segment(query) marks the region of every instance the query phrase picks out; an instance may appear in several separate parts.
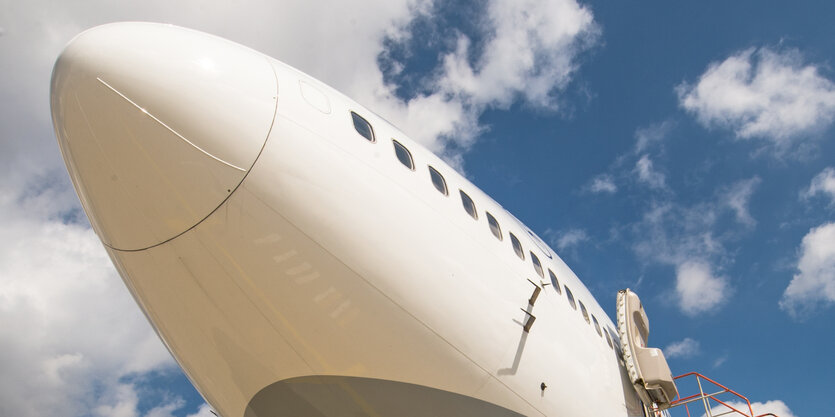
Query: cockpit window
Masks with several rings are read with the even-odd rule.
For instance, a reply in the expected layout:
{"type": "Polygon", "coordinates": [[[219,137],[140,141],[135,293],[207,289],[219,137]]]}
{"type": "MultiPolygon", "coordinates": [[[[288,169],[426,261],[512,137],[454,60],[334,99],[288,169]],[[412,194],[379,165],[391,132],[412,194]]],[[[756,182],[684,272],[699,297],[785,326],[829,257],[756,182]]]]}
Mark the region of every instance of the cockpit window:
{"type": "Polygon", "coordinates": [[[602,332],[598,321],[594,315],[592,313],[592,316],[591,316],[596,330],[600,337],[601,335],[602,337],[602,332]]]}
{"type": "Polygon", "coordinates": [[[489,212],[485,212],[486,214],[489,226],[492,233],[499,241],[503,240],[502,233],[498,221],[489,212]]]}
{"type": "Polygon", "coordinates": [[[356,113],[352,111],[351,114],[353,122],[355,129],[360,135],[364,137],[371,142],[375,142],[375,138],[374,134],[373,129],[369,122],[362,117],[356,113]]]}
{"type": "Polygon", "coordinates": [[[410,151],[403,145],[396,140],[392,140],[394,147],[395,153],[398,160],[405,166],[411,170],[414,170],[414,165],[412,157],[410,151]]]}
{"type": "Polygon", "coordinates": [[[550,269],[548,269],[548,272],[551,283],[553,287],[557,292],[557,293],[561,293],[562,292],[559,281],[558,281],[557,277],[554,272],[550,269]]]}
{"type": "Polygon", "coordinates": [[[523,249],[521,244],[517,237],[511,232],[509,234],[514,251],[520,259],[524,260],[525,258],[523,249]]]}
{"type": "Polygon", "coordinates": [[[448,195],[447,185],[443,176],[436,169],[431,166],[428,167],[431,179],[431,180],[435,188],[444,195],[448,195]]]}
{"type": "Polygon", "coordinates": [[[572,308],[576,310],[577,308],[574,297],[572,293],[568,287],[567,288],[567,284],[565,287],[566,295],[572,308]]]}
{"type": "Polygon", "coordinates": [[[463,206],[466,212],[472,217],[477,220],[478,218],[477,210],[473,201],[463,190],[459,190],[463,206]]]}
{"type": "Polygon", "coordinates": [[[539,276],[544,278],[544,274],[542,266],[540,261],[538,257],[531,251],[530,254],[531,259],[533,264],[536,271],[539,276]]]}

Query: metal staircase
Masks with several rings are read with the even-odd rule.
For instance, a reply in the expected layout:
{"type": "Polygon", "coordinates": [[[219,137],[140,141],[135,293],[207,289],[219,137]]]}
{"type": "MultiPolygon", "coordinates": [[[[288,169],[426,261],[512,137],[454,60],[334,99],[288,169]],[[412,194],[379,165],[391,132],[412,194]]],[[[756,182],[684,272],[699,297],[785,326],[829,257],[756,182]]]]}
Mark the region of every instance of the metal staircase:
{"type": "Polygon", "coordinates": [[[668,408],[662,410],[654,406],[648,410],[648,415],[655,417],[670,417],[677,416],[698,417],[719,417],[723,416],[740,417],[764,417],[768,416],[779,417],[771,413],[755,415],[750,402],[746,397],[715,381],[697,372],[692,372],[673,377],[679,389],[679,395],[670,403],[668,408]],[[682,388],[698,389],[698,393],[682,397],[682,388]]]}

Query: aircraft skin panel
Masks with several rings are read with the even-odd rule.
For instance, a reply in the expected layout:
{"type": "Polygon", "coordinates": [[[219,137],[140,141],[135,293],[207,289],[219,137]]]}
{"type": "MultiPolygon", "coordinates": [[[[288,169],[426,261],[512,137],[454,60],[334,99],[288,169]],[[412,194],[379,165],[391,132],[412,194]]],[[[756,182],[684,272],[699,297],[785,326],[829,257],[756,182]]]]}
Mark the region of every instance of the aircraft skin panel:
{"type": "MultiPolygon", "coordinates": [[[[162,339],[201,394],[224,417],[241,416],[275,408],[274,396],[291,399],[297,408],[311,416],[340,415],[333,410],[358,410],[370,415],[411,415],[393,411],[396,403],[418,416],[433,410],[443,416],[468,406],[486,415],[567,416],[640,416],[642,411],[617,354],[568,303],[563,289],[558,293],[536,274],[527,255],[529,250],[540,251],[519,222],[485,194],[426,149],[371,112],[326,85],[271,58],[275,113],[266,142],[239,182],[210,214],[178,235],[142,250],[107,249],[130,291],[162,339]],[[357,111],[373,125],[377,143],[369,142],[354,130],[349,112],[357,111]],[[392,138],[406,145],[412,154],[416,170],[408,170],[394,156],[392,138]],[[438,169],[446,179],[449,195],[440,194],[429,180],[428,165],[438,169]],[[480,219],[475,221],[462,209],[459,188],[475,199],[480,219]],[[486,224],[485,209],[502,223],[504,240],[495,239],[486,224]],[[510,247],[509,231],[522,240],[527,259],[519,260],[510,247]],[[529,333],[523,330],[527,311],[537,317],[529,333]],[[532,307],[527,303],[536,287],[543,290],[532,307]],[[416,406],[433,399],[439,408],[416,406]],[[321,405],[310,401],[320,395],[321,405]]],[[[82,194],[91,162],[76,155],[97,131],[60,132],[65,115],[55,119],[59,140],[77,191],[82,194]]],[[[544,267],[552,269],[606,328],[614,328],[608,316],[560,257],[540,255],[544,267]]],[[[97,225],[97,234],[128,242],[141,225],[126,227],[123,222],[97,225]]],[[[85,203],[84,208],[93,223],[104,207],[85,203]]],[[[239,123],[246,115],[232,107],[225,109],[239,123]]],[[[177,36],[178,27],[164,26],[166,36],[177,36]]],[[[138,27],[126,23],[126,36],[134,36],[138,27]]],[[[142,31],[154,31],[158,25],[140,24],[142,31]]],[[[111,24],[109,36],[120,31],[111,24]]],[[[226,132],[234,144],[234,132],[226,132]]],[[[193,155],[206,155],[192,148],[193,155]]]]}

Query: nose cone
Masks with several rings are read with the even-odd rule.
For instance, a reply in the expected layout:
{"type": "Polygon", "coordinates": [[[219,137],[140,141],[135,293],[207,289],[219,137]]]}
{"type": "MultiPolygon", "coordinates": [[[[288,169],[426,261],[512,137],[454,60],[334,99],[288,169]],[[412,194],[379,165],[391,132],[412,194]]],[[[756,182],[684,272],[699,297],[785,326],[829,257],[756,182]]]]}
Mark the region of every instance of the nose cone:
{"type": "Polygon", "coordinates": [[[105,244],[120,250],[139,250],[164,242],[191,228],[217,208],[240,183],[258,156],[268,136],[276,110],[277,84],[272,67],[266,57],[245,47],[207,34],[167,25],[144,23],[118,23],[93,28],[79,35],[68,45],[55,64],[51,89],[52,116],[62,153],[77,192],[94,228],[105,244]]]}

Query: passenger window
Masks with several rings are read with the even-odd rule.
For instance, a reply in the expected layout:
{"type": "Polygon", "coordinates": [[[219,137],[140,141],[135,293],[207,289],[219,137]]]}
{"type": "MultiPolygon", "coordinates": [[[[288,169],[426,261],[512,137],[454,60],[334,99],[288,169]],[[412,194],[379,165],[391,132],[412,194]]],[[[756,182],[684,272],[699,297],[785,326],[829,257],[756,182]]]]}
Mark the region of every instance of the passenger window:
{"type": "Polygon", "coordinates": [[[600,337],[601,335],[602,337],[602,332],[598,321],[594,315],[592,313],[592,316],[591,316],[596,330],[600,337]]]}
{"type": "Polygon", "coordinates": [[[432,183],[436,189],[444,195],[448,195],[447,186],[445,180],[441,174],[435,169],[431,166],[429,166],[429,171],[432,183]]]}
{"type": "Polygon", "coordinates": [[[513,233],[509,233],[509,234],[514,251],[520,259],[524,260],[525,259],[523,250],[522,246],[520,242],[513,233]]]}
{"type": "Polygon", "coordinates": [[[544,278],[544,274],[542,266],[537,256],[531,251],[530,254],[532,262],[536,271],[539,276],[544,278]]]}
{"type": "Polygon", "coordinates": [[[614,349],[613,344],[608,331],[605,331],[603,332],[606,340],[610,348],[614,349]]]}
{"type": "Polygon", "coordinates": [[[464,207],[465,211],[472,217],[477,220],[478,218],[477,210],[473,201],[466,193],[459,189],[463,207],[464,207]]]}
{"type": "Polygon", "coordinates": [[[548,269],[548,273],[553,287],[558,293],[562,292],[559,282],[555,274],[552,270],[548,269]]]}
{"type": "Polygon", "coordinates": [[[565,288],[566,294],[570,304],[572,308],[576,310],[577,308],[574,297],[572,293],[566,284],[565,288]]]}
{"type": "Polygon", "coordinates": [[[489,212],[485,212],[486,214],[489,226],[492,233],[499,241],[503,240],[502,233],[498,222],[489,212]]]}
{"type": "Polygon", "coordinates": [[[352,111],[351,114],[353,122],[355,129],[361,136],[365,137],[368,141],[375,142],[375,138],[374,133],[372,127],[369,122],[362,117],[356,113],[352,111]]]}
{"type": "Polygon", "coordinates": [[[582,302],[578,300],[579,305],[581,309],[582,314],[584,318],[587,323],[591,323],[588,312],[586,308],[582,302]]]}
{"type": "Polygon", "coordinates": [[[392,140],[396,156],[401,163],[405,166],[411,170],[414,170],[414,165],[412,157],[410,151],[403,145],[396,140],[392,140]]]}

